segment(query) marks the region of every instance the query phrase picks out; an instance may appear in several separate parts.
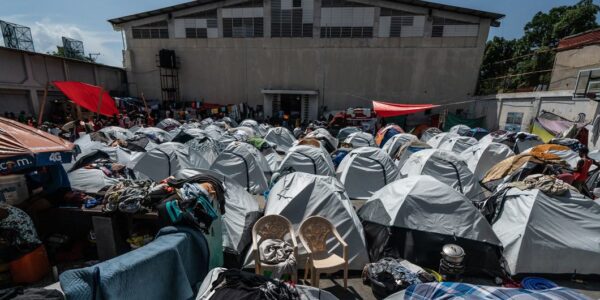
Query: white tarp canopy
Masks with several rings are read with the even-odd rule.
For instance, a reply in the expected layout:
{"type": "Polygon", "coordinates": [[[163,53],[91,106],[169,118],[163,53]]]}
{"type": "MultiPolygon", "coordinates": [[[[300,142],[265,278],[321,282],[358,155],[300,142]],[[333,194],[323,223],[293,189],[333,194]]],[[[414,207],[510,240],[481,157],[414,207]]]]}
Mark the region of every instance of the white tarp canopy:
{"type": "Polygon", "coordinates": [[[293,145],[296,139],[293,135],[287,128],[283,127],[270,128],[264,139],[268,142],[272,144],[276,145],[276,150],[278,151],[287,152],[293,145]]]}
{"type": "Polygon", "coordinates": [[[442,132],[428,139],[426,143],[430,145],[433,148],[437,148],[445,141],[453,137],[458,137],[459,135],[452,133],[442,132]]]}
{"type": "Polygon", "coordinates": [[[507,145],[493,142],[487,143],[478,143],[475,145],[468,148],[460,154],[461,158],[465,160],[470,171],[472,171],[478,181],[482,180],[487,172],[498,163],[507,158],[514,155],[514,152],[507,145]]]}
{"type": "Polygon", "coordinates": [[[260,152],[252,145],[242,142],[233,142],[226,147],[219,155],[210,168],[218,172],[231,178],[247,189],[247,191],[253,194],[258,194],[262,193],[268,189],[268,185],[264,167],[266,166],[266,172],[270,172],[267,162],[260,152]]]}
{"type": "Polygon", "coordinates": [[[414,141],[418,141],[418,138],[414,135],[405,133],[401,133],[393,136],[386,142],[382,148],[382,150],[388,154],[391,158],[394,158],[399,150],[401,149],[401,147],[407,143],[414,141]]]}
{"type": "Polygon", "coordinates": [[[400,170],[399,178],[404,178],[417,175],[429,175],[446,184],[452,187],[466,196],[472,201],[482,200],[484,197],[483,190],[473,174],[469,169],[465,161],[455,154],[449,151],[434,149],[425,149],[412,154],[404,163],[400,170]]]}
{"type": "Polygon", "coordinates": [[[350,133],[352,134],[348,135],[344,141],[344,143],[351,144],[353,148],[367,147],[371,147],[375,146],[375,142],[374,138],[372,134],[366,132],[358,131],[359,132],[350,133]]]}
{"type": "Polygon", "coordinates": [[[467,254],[467,266],[478,268],[490,266],[499,270],[501,255],[501,243],[487,221],[467,198],[450,187],[430,176],[413,176],[393,182],[376,192],[358,211],[363,224],[372,261],[388,256],[405,258],[416,264],[424,264],[429,267],[433,264],[439,264],[439,253],[444,243],[456,243],[464,247],[467,254]]]}
{"type": "MultiPolygon", "coordinates": [[[[349,270],[362,270],[365,264],[369,262],[362,226],[346,193],[343,186],[336,178],[328,176],[321,176],[298,172],[283,176],[271,189],[265,208],[265,215],[277,214],[285,217],[293,224],[294,230],[298,230],[300,224],[309,217],[318,215],[327,219],[332,223],[349,246],[349,270]]],[[[329,251],[342,256],[342,246],[331,236],[327,241],[329,251]]],[[[301,258],[306,255],[306,251],[299,245],[299,253],[301,258]]],[[[298,260],[298,266],[301,270],[304,266],[304,260],[298,260]]]]}
{"type": "Polygon", "coordinates": [[[549,196],[538,190],[526,190],[522,191],[516,188],[511,188],[505,195],[501,214],[498,219],[493,225],[494,230],[504,246],[504,256],[507,261],[510,274],[540,273],[545,274],[600,274],[600,204],[574,192],[568,191],[564,196],[549,196]]]}
{"type": "Polygon", "coordinates": [[[158,145],[147,152],[138,155],[132,156],[131,161],[128,166],[135,171],[145,175],[155,181],[160,181],[170,176],[181,169],[190,168],[196,168],[207,169],[210,165],[206,159],[199,153],[195,151],[190,151],[190,147],[180,143],[169,142],[158,145]]]}
{"type": "Polygon", "coordinates": [[[336,173],[337,177],[344,185],[348,194],[351,199],[365,199],[371,196],[375,192],[389,183],[395,180],[398,175],[398,171],[397,167],[392,160],[382,149],[374,147],[362,147],[353,150],[345,156],[340,164],[336,173]]]}
{"type": "Polygon", "coordinates": [[[330,156],[328,154],[322,147],[318,148],[312,146],[302,145],[298,145],[289,149],[289,151],[281,162],[278,172],[281,173],[291,168],[296,172],[302,172],[327,176],[335,176],[335,168],[330,156]]]}
{"type": "Polygon", "coordinates": [[[444,140],[439,144],[437,148],[443,150],[451,151],[457,154],[461,153],[468,148],[477,144],[478,144],[478,140],[472,137],[460,136],[454,136],[444,140]]]}

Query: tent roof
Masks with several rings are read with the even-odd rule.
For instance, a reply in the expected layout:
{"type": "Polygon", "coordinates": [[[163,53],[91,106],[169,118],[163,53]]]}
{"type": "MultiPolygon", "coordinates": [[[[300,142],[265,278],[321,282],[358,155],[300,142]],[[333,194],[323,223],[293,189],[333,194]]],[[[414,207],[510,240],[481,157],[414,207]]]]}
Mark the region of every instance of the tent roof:
{"type": "Polygon", "coordinates": [[[103,115],[108,116],[112,116],[119,113],[114,100],[108,93],[107,91],[101,89],[100,87],[80,82],[72,81],[54,81],[53,84],[71,100],[76,104],[92,112],[98,112],[103,115]],[[99,100],[101,100],[101,104],[99,105],[99,100]],[[102,92],[102,97],[99,96],[102,92]]]}
{"type": "Polygon", "coordinates": [[[39,153],[52,152],[62,152],[71,151],[75,145],[51,134],[6,118],[0,118],[0,158],[6,158],[24,155],[31,155],[39,153]]]}
{"type": "Polygon", "coordinates": [[[438,107],[438,105],[428,104],[404,104],[392,103],[377,101],[372,101],[374,109],[378,116],[383,117],[392,117],[396,116],[407,115],[419,112],[438,107]]]}

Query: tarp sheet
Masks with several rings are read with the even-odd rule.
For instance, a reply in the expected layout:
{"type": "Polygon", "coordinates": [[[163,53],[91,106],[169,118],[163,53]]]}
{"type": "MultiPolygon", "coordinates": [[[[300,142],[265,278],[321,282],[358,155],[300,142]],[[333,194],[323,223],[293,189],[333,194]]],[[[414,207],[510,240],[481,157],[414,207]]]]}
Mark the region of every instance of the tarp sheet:
{"type": "Polygon", "coordinates": [[[438,105],[428,104],[404,104],[392,103],[377,101],[372,101],[373,108],[379,117],[392,117],[396,116],[407,115],[419,112],[438,107],[438,105]]]}
{"type": "Polygon", "coordinates": [[[112,116],[119,113],[116,106],[113,98],[109,95],[107,91],[102,90],[100,87],[80,82],[72,81],[54,81],[53,84],[71,100],[76,104],[92,112],[97,113],[107,116],[112,116]],[[100,97],[100,93],[102,93],[102,97],[100,97]],[[98,103],[101,99],[101,104],[98,103]]]}
{"type": "Polygon", "coordinates": [[[544,143],[548,143],[551,139],[555,138],[555,134],[553,134],[549,131],[545,129],[543,125],[536,119],[533,124],[533,126],[531,132],[532,133],[540,137],[540,138],[544,143]]]}
{"type": "Polygon", "coordinates": [[[485,125],[485,116],[483,117],[472,119],[463,118],[454,114],[448,113],[446,117],[446,119],[444,123],[444,131],[449,131],[453,126],[458,125],[465,125],[471,128],[482,127],[486,126],[485,125]]]}

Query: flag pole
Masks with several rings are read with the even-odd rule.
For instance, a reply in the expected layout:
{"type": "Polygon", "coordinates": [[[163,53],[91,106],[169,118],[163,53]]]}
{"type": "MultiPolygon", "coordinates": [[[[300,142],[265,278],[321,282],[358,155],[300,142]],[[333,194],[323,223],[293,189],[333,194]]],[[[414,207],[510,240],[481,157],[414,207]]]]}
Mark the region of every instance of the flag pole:
{"type": "Polygon", "coordinates": [[[49,86],[49,82],[47,82],[45,86],[42,102],[40,104],[38,119],[38,121],[37,123],[39,127],[42,123],[44,110],[45,110],[45,106],[47,99],[48,92],[49,86]]]}

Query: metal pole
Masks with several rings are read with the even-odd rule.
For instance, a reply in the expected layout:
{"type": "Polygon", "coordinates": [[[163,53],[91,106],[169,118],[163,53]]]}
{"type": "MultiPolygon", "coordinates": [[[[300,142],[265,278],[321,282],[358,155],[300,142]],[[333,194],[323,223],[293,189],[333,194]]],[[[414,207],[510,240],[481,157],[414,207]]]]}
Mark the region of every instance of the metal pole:
{"type": "Polygon", "coordinates": [[[45,106],[47,99],[48,91],[49,87],[49,83],[47,82],[45,86],[42,102],[41,101],[40,106],[38,118],[38,125],[39,127],[42,123],[45,106]]]}

